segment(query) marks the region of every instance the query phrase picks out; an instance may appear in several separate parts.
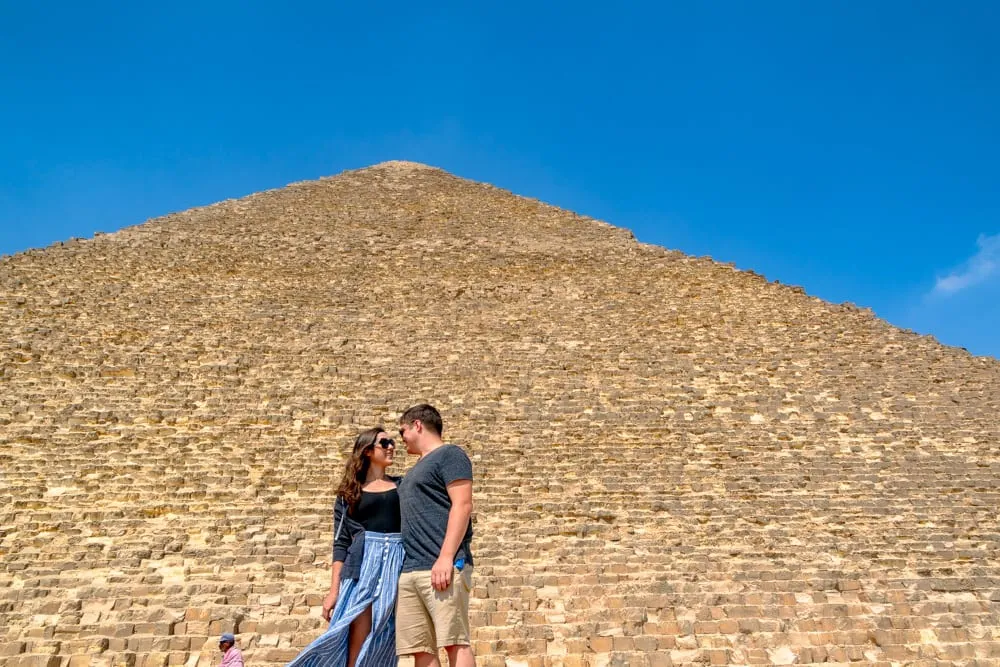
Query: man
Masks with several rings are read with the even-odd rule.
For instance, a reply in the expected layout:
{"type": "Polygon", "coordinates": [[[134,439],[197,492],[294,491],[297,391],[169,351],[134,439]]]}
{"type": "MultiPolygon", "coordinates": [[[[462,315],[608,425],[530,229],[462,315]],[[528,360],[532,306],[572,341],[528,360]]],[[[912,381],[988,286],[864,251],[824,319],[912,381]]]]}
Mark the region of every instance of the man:
{"type": "Polygon", "coordinates": [[[244,663],[242,653],[235,645],[236,641],[233,633],[223,633],[220,638],[219,645],[220,651],[224,654],[219,667],[244,667],[244,663]]]}
{"type": "Polygon", "coordinates": [[[442,442],[443,426],[440,413],[431,405],[421,404],[407,409],[399,419],[399,432],[408,453],[421,456],[399,485],[401,528],[405,556],[399,583],[396,624],[396,646],[398,655],[413,655],[415,667],[439,667],[438,648],[446,650],[451,667],[475,667],[475,658],[472,651],[469,612],[473,559],[471,550],[472,466],[470,459],[460,447],[442,442]]]}

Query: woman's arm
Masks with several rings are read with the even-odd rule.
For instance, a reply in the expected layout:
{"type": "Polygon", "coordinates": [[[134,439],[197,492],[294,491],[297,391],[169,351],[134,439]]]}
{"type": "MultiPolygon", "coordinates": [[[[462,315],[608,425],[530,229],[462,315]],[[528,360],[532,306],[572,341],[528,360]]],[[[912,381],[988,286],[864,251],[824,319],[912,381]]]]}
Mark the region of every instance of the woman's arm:
{"type": "Polygon", "coordinates": [[[343,561],[334,561],[331,568],[331,580],[329,590],[323,602],[322,611],[323,618],[329,623],[331,615],[339,594],[340,576],[343,565],[343,561]]]}
{"type": "Polygon", "coordinates": [[[324,599],[322,612],[325,620],[329,621],[338,596],[341,576],[341,571],[349,549],[351,545],[351,532],[346,523],[346,503],[339,497],[335,500],[333,525],[334,535],[330,587],[324,599]]]}

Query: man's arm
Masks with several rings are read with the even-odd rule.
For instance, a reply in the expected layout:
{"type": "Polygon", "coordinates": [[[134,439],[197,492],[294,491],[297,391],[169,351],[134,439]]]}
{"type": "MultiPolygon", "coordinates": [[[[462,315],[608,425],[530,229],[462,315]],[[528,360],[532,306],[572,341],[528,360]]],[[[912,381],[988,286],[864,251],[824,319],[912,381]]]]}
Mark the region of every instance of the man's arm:
{"type": "Polygon", "coordinates": [[[446,533],[439,556],[431,571],[432,587],[437,590],[442,591],[450,586],[455,555],[466,533],[473,507],[472,498],[472,479],[460,479],[449,483],[446,488],[451,502],[451,508],[449,512],[446,533]]]}

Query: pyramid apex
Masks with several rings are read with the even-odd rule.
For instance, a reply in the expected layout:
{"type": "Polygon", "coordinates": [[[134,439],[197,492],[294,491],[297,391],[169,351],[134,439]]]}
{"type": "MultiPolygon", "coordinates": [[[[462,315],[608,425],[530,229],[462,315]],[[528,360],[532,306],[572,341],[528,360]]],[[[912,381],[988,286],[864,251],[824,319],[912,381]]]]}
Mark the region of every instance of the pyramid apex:
{"type": "Polygon", "coordinates": [[[401,160],[391,160],[375,164],[365,169],[371,169],[404,171],[423,170],[429,170],[440,171],[439,168],[417,162],[401,160]]]}

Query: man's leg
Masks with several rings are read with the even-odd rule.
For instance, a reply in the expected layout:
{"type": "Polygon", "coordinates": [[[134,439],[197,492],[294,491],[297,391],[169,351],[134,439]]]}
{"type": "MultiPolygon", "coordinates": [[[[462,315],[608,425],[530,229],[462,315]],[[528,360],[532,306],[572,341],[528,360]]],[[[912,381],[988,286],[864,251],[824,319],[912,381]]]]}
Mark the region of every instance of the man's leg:
{"type": "Polygon", "coordinates": [[[436,653],[430,653],[421,652],[413,654],[414,660],[414,667],[440,667],[440,663],[436,653]]]}
{"type": "Polygon", "coordinates": [[[469,602],[472,586],[472,567],[467,567],[463,572],[456,569],[453,573],[452,583],[446,590],[438,593],[435,599],[434,617],[436,633],[440,643],[444,645],[449,661],[449,667],[475,667],[475,659],[471,644],[472,640],[469,619],[469,602]]]}
{"type": "Polygon", "coordinates": [[[425,594],[424,588],[430,589],[430,575],[426,570],[417,572],[405,572],[400,575],[396,608],[396,651],[399,656],[414,655],[415,667],[441,667],[436,652],[437,641],[435,637],[433,624],[424,600],[425,594]]]}
{"type": "MultiPolygon", "coordinates": [[[[450,667],[475,667],[476,664],[474,654],[470,645],[453,645],[445,647],[448,657],[450,667]]],[[[414,667],[420,667],[419,665],[414,667]]]]}

